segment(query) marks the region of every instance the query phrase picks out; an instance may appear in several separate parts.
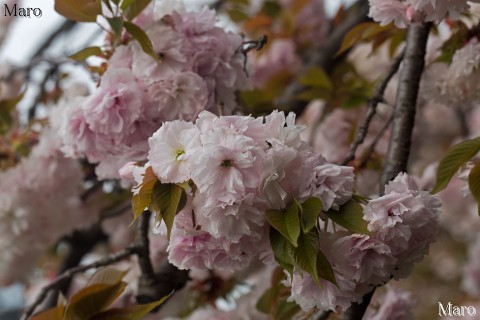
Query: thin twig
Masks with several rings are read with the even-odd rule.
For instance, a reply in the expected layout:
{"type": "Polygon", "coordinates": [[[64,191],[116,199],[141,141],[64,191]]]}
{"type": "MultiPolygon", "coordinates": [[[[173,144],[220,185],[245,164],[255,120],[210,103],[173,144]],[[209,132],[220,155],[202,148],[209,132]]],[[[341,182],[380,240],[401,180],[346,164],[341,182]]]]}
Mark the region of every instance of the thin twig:
{"type": "Polygon", "coordinates": [[[28,107],[28,119],[30,120],[34,119],[36,110],[38,105],[42,102],[44,95],[46,91],[46,86],[49,80],[57,73],[59,65],[54,64],[49,67],[45,72],[42,79],[39,84],[38,87],[38,91],[30,107],[28,107]]]}
{"type": "Polygon", "coordinates": [[[57,27],[50,35],[49,37],[45,39],[43,43],[41,44],[30,58],[29,60],[33,60],[41,56],[45,50],[47,50],[56,39],[56,38],[62,34],[69,32],[77,25],[77,22],[70,20],[65,20],[62,24],[57,27]]]}
{"type": "Polygon", "coordinates": [[[358,166],[359,169],[365,168],[373,153],[374,152],[377,145],[380,140],[384,135],[388,128],[391,124],[393,121],[393,114],[392,114],[382,127],[375,138],[369,146],[365,154],[364,158],[363,158],[358,166]]]}
{"type": "Polygon", "coordinates": [[[49,284],[43,287],[40,293],[32,304],[25,312],[22,318],[24,320],[28,319],[34,312],[36,308],[40,305],[45,298],[49,291],[55,289],[60,285],[66,280],[74,276],[75,274],[83,272],[90,269],[98,268],[112,264],[118,262],[127,258],[138,251],[137,246],[131,246],[117,253],[108,256],[89,264],[84,265],[69,269],[56,278],[49,284]]]}
{"type": "Polygon", "coordinates": [[[354,140],[350,146],[348,153],[340,165],[347,165],[351,161],[355,159],[355,155],[358,148],[364,141],[369,129],[371,122],[375,116],[378,104],[383,101],[384,93],[386,89],[388,84],[393,77],[397,72],[404,57],[404,52],[402,52],[395,60],[391,66],[383,80],[378,84],[374,92],[374,95],[369,99],[368,104],[368,110],[363,123],[358,130],[356,136],[354,140]]]}

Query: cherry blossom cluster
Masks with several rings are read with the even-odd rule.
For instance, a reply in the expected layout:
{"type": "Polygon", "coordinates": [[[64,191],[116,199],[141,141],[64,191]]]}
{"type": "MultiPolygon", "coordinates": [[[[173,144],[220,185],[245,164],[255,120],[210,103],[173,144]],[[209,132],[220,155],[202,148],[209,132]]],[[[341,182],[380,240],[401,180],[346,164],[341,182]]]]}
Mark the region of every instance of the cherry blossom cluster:
{"type": "Polygon", "coordinates": [[[465,0],[384,0],[369,0],[370,6],[369,16],[382,25],[386,25],[393,22],[398,28],[406,28],[411,22],[422,21],[440,21],[447,17],[454,19],[458,19],[462,13],[466,12],[469,8],[468,2],[473,2],[478,3],[478,0],[469,1],[465,0]]]}
{"type": "Polygon", "coordinates": [[[170,262],[182,269],[211,269],[238,270],[247,266],[253,257],[262,251],[270,251],[265,213],[269,209],[283,209],[295,199],[302,201],[312,196],[321,199],[324,210],[336,209],[351,198],[353,186],[353,168],[330,164],[320,155],[314,153],[307,143],[300,138],[302,127],[294,124],[294,114],[285,115],[277,110],[265,117],[255,118],[248,116],[217,116],[207,111],[202,111],[195,124],[181,120],[165,123],[149,140],[150,150],[148,156],[149,164],[162,183],[181,183],[187,181],[193,182],[194,186],[188,196],[187,205],[175,218],[168,250],[170,262]]]}
{"type": "Polygon", "coordinates": [[[65,158],[58,150],[61,143],[52,130],[47,130],[43,134],[38,145],[33,148],[29,157],[25,158],[16,166],[0,173],[0,283],[4,284],[23,279],[34,265],[38,258],[63,235],[73,230],[94,221],[96,211],[82,203],[80,197],[83,189],[82,182],[83,173],[80,165],[77,161],[65,158]]]}
{"type": "Polygon", "coordinates": [[[203,110],[220,111],[229,115],[234,107],[235,91],[248,85],[246,74],[243,69],[244,57],[236,52],[243,42],[241,37],[216,26],[215,12],[205,8],[199,12],[175,11],[156,20],[145,18],[141,21],[153,45],[153,49],[158,61],[144,51],[138,42],[132,40],[130,44],[118,46],[109,61],[107,70],[101,78],[99,86],[92,94],[71,99],[63,108],[59,128],[64,140],[63,150],[69,157],[86,157],[90,163],[98,163],[97,173],[100,178],[117,178],[119,168],[129,160],[138,161],[145,160],[148,150],[147,138],[160,127],[162,122],[177,119],[192,120],[203,110]]]}
{"type": "Polygon", "coordinates": [[[479,86],[480,46],[477,39],[473,38],[464,46],[456,51],[452,58],[451,65],[441,62],[433,63],[427,69],[422,79],[423,94],[426,99],[431,99],[441,104],[451,107],[469,111],[472,107],[480,102],[479,86]]]}
{"type": "Polygon", "coordinates": [[[326,232],[321,232],[320,246],[332,265],[338,285],[322,280],[323,288],[318,287],[308,274],[294,273],[291,280],[292,292],[291,298],[305,310],[308,310],[315,306],[322,310],[346,310],[352,302],[360,302],[364,294],[368,293],[375,286],[384,284],[392,278],[398,279],[408,276],[415,262],[420,261],[428,252],[430,243],[434,241],[438,228],[438,217],[441,205],[439,200],[428,192],[419,190],[414,180],[406,174],[400,174],[385,187],[385,195],[371,201],[364,207],[364,218],[368,223],[368,230],[372,233],[368,235],[352,233],[346,231],[326,232]]]}

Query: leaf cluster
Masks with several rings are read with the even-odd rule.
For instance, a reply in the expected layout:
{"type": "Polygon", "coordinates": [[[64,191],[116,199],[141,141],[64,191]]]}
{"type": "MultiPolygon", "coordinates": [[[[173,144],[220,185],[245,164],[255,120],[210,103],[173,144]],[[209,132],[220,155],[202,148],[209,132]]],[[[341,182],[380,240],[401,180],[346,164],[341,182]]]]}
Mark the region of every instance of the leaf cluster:
{"type": "Polygon", "coordinates": [[[142,305],[137,305],[121,308],[108,308],[125,290],[127,283],[122,280],[127,272],[118,270],[112,267],[105,267],[97,271],[88,282],[87,286],[82,289],[71,297],[68,301],[61,296],[57,306],[35,315],[31,320],[128,320],[140,320],[151,311],[169,298],[171,294],[151,303],[142,305]]]}

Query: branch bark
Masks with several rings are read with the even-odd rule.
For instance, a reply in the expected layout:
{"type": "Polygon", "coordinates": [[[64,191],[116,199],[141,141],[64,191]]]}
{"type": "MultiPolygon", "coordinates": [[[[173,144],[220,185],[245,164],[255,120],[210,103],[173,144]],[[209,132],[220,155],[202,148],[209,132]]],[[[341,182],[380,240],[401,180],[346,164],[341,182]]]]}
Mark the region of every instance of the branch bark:
{"type": "MultiPolygon", "coordinates": [[[[159,299],[169,294],[174,290],[180,289],[185,285],[188,280],[188,270],[180,270],[166,261],[156,273],[150,261],[149,240],[148,236],[149,228],[149,223],[151,216],[150,210],[145,210],[139,219],[137,238],[138,251],[137,252],[139,266],[142,274],[139,280],[138,289],[136,299],[138,303],[143,304],[150,303],[159,299]]],[[[156,312],[161,306],[152,311],[156,312]]]]}
{"type": "Polygon", "coordinates": [[[397,97],[394,112],[394,118],[392,126],[391,137],[386,157],[384,169],[381,180],[381,194],[383,194],[384,185],[400,173],[406,171],[407,167],[411,144],[411,140],[414,124],[417,100],[421,77],[425,63],[426,46],[429,32],[431,27],[431,23],[422,24],[416,23],[411,26],[408,32],[403,67],[400,73],[400,78],[397,91],[397,97]]]}
{"type": "MultiPolygon", "coordinates": [[[[429,32],[431,27],[431,23],[415,23],[410,26],[408,33],[403,66],[400,72],[400,78],[397,91],[397,97],[394,110],[394,117],[388,151],[386,156],[385,165],[380,184],[380,194],[384,194],[384,186],[401,172],[405,172],[407,168],[408,160],[411,144],[411,140],[414,124],[418,94],[421,76],[424,68],[426,48],[429,32]]],[[[362,319],[367,308],[375,291],[375,287],[373,290],[364,296],[360,304],[355,303],[344,313],[344,320],[362,319]]]]}

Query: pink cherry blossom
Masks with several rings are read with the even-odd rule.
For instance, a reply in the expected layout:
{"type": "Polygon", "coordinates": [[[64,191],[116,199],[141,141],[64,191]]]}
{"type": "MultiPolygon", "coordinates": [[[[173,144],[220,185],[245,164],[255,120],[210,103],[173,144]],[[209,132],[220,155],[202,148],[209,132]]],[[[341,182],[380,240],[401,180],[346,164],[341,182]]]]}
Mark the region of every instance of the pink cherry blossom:
{"type": "Polygon", "coordinates": [[[166,123],[156,132],[149,139],[149,144],[150,148],[148,158],[152,165],[152,169],[162,182],[169,183],[176,183],[185,181],[191,178],[192,163],[195,149],[200,143],[199,137],[200,131],[191,123],[179,120],[166,123]]]}

